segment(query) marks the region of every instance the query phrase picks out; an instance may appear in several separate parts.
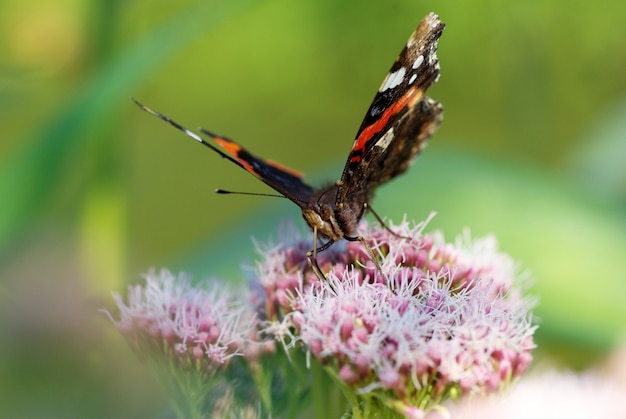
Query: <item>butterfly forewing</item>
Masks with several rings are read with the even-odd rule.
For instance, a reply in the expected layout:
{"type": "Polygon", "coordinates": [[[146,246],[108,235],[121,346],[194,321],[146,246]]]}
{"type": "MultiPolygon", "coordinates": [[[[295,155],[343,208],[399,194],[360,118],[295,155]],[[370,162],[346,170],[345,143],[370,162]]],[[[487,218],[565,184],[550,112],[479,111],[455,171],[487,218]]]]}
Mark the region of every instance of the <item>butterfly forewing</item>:
{"type": "Polygon", "coordinates": [[[302,174],[281,164],[255,156],[235,142],[227,138],[215,135],[205,130],[201,130],[205,133],[212,136],[214,140],[246,170],[281,194],[288,198],[301,207],[305,206],[314,192],[313,188],[302,181],[302,174]]]}
{"type": "Polygon", "coordinates": [[[350,199],[350,191],[356,191],[360,189],[356,185],[363,183],[367,184],[367,189],[373,188],[405,172],[412,163],[414,158],[426,145],[426,141],[434,132],[442,120],[442,105],[428,97],[425,97],[414,106],[401,111],[399,117],[386,129],[385,133],[378,140],[379,145],[374,145],[371,153],[376,154],[375,158],[361,160],[355,172],[363,174],[350,179],[346,185],[347,199],[350,199]]]}
{"type": "Polygon", "coordinates": [[[343,172],[337,196],[338,205],[356,197],[360,197],[364,204],[369,198],[369,193],[363,193],[405,171],[414,157],[423,147],[441,120],[442,107],[436,102],[424,96],[425,91],[436,81],[439,75],[439,64],[436,54],[437,42],[445,26],[434,13],[425,17],[411,36],[385,78],[367,112],[358,132],[343,172]]]}

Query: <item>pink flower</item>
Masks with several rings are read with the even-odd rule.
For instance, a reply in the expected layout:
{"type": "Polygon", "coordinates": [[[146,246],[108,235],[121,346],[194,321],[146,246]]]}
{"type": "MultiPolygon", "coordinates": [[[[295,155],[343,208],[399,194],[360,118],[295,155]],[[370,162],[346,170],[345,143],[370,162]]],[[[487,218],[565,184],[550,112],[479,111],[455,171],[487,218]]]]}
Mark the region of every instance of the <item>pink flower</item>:
{"type": "Polygon", "coordinates": [[[362,230],[368,245],[378,256],[379,272],[362,242],[348,242],[344,248],[337,244],[317,257],[327,279],[320,281],[305,263],[306,245],[301,241],[292,246],[281,245],[266,252],[264,262],[259,263],[259,277],[266,293],[266,309],[270,319],[296,329],[289,346],[301,341],[316,359],[336,369],[336,376],[360,395],[376,396],[397,412],[398,406],[417,406],[420,413],[447,398],[467,394],[495,392],[521,375],[530,364],[535,327],[531,324],[530,301],[524,297],[521,278],[511,257],[497,251],[496,239],[489,237],[472,241],[467,232],[453,243],[446,243],[440,233],[422,234],[424,223],[411,227],[406,222],[392,228],[399,234],[395,235],[383,228],[372,228],[363,223],[362,230]],[[276,298],[278,292],[290,298],[276,298]]]}
{"type": "Polygon", "coordinates": [[[150,272],[145,276],[145,285],[129,286],[127,302],[118,294],[113,294],[120,312],[120,318],[116,321],[109,315],[118,329],[135,349],[145,354],[164,355],[184,368],[196,367],[208,373],[224,367],[232,357],[239,356],[257,357],[260,352],[273,350],[273,345],[266,345],[257,339],[257,321],[255,315],[242,300],[238,300],[224,287],[217,283],[194,284],[183,274],[175,276],[165,269],[158,273],[150,272]]]}

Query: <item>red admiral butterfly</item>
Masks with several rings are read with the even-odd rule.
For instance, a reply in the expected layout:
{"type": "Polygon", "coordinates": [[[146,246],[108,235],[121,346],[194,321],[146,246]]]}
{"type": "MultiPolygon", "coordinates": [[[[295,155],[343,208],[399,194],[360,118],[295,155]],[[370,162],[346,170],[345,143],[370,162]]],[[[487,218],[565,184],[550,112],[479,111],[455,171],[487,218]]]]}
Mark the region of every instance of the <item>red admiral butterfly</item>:
{"type": "Polygon", "coordinates": [[[313,230],[315,242],[318,235],[328,240],[319,247],[314,242],[314,249],[306,255],[317,274],[321,274],[315,255],[342,238],[350,241],[363,240],[356,232],[357,225],[366,210],[370,210],[380,222],[380,218],[369,206],[374,188],[404,172],[409,166],[441,122],[443,107],[438,103],[423,94],[439,77],[439,64],[436,54],[437,42],[445,26],[435,14],[431,13],[422,20],[395,61],[379,89],[358,131],[340,180],[327,187],[316,190],[302,181],[302,174],[271,161],[258,158],[232,140],[201,129],[203,133],[211,137],[222,149],[216,147],[164,115],[154,111],[135,101],[139,107],[176,127],[187,135],[238,165],[299,206],[306,221],[313,230]]]}

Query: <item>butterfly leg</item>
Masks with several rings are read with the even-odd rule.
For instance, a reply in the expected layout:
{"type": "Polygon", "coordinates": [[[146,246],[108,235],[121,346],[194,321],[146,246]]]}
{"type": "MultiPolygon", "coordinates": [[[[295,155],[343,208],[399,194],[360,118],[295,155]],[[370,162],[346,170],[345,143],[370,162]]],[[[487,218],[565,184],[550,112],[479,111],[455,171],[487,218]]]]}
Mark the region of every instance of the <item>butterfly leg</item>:
{"type": "Polygon", "coordinates": [[[345,239],[349,241],[359,241],[363,244],[367,251],[369,255],[371,260],[375,265],[377,272],[384,276],[381,267],[375,254],[373,250],[370,245],[366,242],[364,237],[360,235],[358,236],[352,237],[348,236],[344,236],[344,240],[345,239]]]}
{"type": "Polygon", "coordinates": [[[374,216],[384,229],[391,233],[393,235],[399,238],[409,240],[413,239],[410,237],[401,235],[393,231],[389,228],[378,214],[374,211],[372,207],[365,203],[364,206],[365,210],[368,211],[374,215],[374,216]]]}
{"type": "Polygon", "coordinates": [[[317,258],[317,254],[329,248],[335,241],[330,240],[319,247],[317,247],[317,228],[314,228],[314,244],[313,249],[306,254],[308,263],[311,268],[315,274],[319,279],[323,281],[327,279],[321,270],[318,263],[317,258]]]}

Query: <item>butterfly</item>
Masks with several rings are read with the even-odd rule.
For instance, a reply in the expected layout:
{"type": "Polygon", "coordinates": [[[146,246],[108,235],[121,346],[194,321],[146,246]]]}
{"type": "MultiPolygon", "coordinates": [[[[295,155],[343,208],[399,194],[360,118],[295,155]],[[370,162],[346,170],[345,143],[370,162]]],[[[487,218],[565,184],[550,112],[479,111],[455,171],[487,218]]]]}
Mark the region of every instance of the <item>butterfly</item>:
{"type": "MultiPolygon", "coordinates": [[[[305,183],[301,173],[274,162],[257,157],[237,143],[223,136],[201,129],[202,133],[212,138],[219,147],[213,145],[168,117],[145,106],[133,99],[141,109],[167,122],[210,149],[244,169],[299,206],[306,221],[314,233],[314,249],[307,253],[309,263],[319,276],[324,277],[317,263],[316,254],[325,250],[339,240],[366,242],[357,232],[357,225],[368,209],[384,225],[381,219],[369,206],[375,188],[406,171],[441,122],[443,109],[441,104],[426,96],[425,92],[439,77],[439,63],[436,54],[438,40],[445,26],[434,13],[430,13],[420,23],[409,39],[384,79],[373,100],[358,131],[340,179],[329,186],[317,189],[305,183]],[[318,238],[325,240],[318,248],[317,242],[318,238]]],[[[372,252],[366,244],[372,257],[372,252]]]]}

